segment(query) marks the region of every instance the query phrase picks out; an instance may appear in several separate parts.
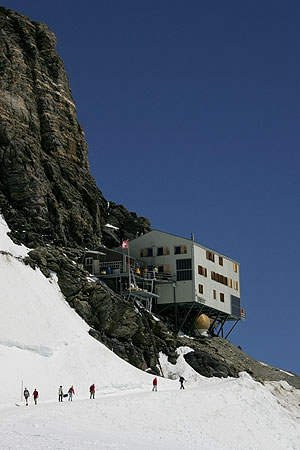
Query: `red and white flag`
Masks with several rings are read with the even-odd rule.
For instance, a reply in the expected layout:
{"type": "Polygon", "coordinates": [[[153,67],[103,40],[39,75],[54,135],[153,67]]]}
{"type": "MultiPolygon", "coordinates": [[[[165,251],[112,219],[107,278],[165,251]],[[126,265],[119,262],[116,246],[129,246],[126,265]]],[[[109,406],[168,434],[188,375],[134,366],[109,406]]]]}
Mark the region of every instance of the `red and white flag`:
{"type": "Polygon", "coordinates": [[[128,248],[128,240],[124,240],[122,243],[122,248],[128,248]]]}

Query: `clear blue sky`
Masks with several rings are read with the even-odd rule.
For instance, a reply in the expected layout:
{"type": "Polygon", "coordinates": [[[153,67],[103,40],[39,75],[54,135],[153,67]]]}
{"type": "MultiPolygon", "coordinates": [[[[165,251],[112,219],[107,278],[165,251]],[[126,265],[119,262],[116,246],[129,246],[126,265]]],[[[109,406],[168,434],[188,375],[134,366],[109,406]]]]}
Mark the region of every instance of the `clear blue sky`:
{"type": "Polygon", "coordinates": [[[80,121],[84,127],[89,148],[91,171],[106,198],[125,205],[129,209],[149,218],[154,228],[187,237],[193,232],[197,241],[241,262],[242,301],[247,314],[247,321],[238,325],[231,336],[231,340],[257,359],[300,374],[299,348],[300,340],[300,244],[299,120],[300,54],[300,3],[296,1],[231,1],[123,0],[74,2],[70,1],[7,0],[0,3],[33,19],[47,23],[57,36],[57,49],[66,66],[80,121]]]}

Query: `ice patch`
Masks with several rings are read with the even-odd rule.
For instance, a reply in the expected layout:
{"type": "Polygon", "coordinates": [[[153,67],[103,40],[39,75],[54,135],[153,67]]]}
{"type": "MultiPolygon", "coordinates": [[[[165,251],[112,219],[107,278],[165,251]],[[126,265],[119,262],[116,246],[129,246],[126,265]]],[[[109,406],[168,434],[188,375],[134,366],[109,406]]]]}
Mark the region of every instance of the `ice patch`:
{"type": "Polygon", "coordinates": [[[41,356],[45,357],[49,357],[53,355],[53,353],[52,349],[48,347],[40,346],[27,345],[14,341],[10,341],[0,340],[0,345],[6,346],[9,347],[14,347],[18,348],[22,350],[25,350],[36,353],[41,356]]]}
{"type": "Polygon", "coordinates": [[[119,230],[119,228],[110,224],[109,224],[104,225],[108,228],[114,229],[115,230],[119,230]]]}

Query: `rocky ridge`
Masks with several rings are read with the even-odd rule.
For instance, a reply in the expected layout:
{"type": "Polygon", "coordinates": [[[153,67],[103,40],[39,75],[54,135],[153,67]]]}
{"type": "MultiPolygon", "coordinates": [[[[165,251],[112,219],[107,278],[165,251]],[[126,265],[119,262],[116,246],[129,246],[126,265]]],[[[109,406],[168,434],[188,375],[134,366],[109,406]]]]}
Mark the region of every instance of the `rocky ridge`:
{"type": "Polygon", "coordinates": [[[62,62],[55,49],[56,39],[52,31],[43,23],[31,22],[28,18],[0,6],[0,204],[0,208],[13,232],[14,238],[32,247],[49,243],[57,245],[95,247],[101,243],[105,243],[118,245],[122,237],[132,237],[149,230],[150,224],[147,219],[137,217],[136,213],[130,213],[122,206],[106,202],[90,173],[84,132],[76,117],[76,108],[71,92],[66,72],[62,62]],[[106,230],[105,225],[109,218],[121,231],[106,230]]]}
{"type": "Polygon", "coordinates": [[[196,340],[186,337],[178,337],[166,324],[118,295],[103,283],[95,283],[79,265],[86,248],[96,248],[100,243],[110,247],[118,245],[121,239],[134,237],[151,229],[149,221],[104,198],[90,173],[87,155],[87,146],[82,128],[76,119],[76,110],[64,66],[55,49],[56,38],[45,24],[32,22],[28,18],[0,6],[0,209],[12,231],[10,236],[18,243],[23,243],[32,249],[26,261],[32,268],[39,267],[47,277],[53,271],[57,273],[59,285],[68,302],[90,325],[90,333],[124,359],[143,370],[159,373],[157,353],[161,351],[168,355],[169,361],[175,363],[177,357],[176,348],[183,345],[195,350],[186,355],[186,359],[193,368],[205,376],[236,377],[240,371],[246,371],[259,381],[284,379],[295,387],[300,388],[300,378],[259,363],[224,339],[218,338],[196,340]],[[108,222],[116,228],[105,227],[108,222]]]}

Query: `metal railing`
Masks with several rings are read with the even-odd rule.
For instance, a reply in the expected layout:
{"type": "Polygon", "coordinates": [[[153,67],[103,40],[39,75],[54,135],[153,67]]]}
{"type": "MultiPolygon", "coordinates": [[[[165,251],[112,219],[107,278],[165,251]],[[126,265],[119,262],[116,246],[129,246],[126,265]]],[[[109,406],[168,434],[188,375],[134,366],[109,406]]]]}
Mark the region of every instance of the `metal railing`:
{"type": "MultiPolygon", "coordinates": [[[[154,270],[150,271],[142,269],[136,266],[131,266],[131,273],[138,277],[148,280],[171,281],[176,277],[169,272],[159,272],[154,270]]],[[[106,261],[102,262],[99,262],[99,266],[100,274],[109,274],[116,269],[121,271],[119,272],[124,274],[128,272],[128,266],[124,265],[122,261],[106,261]]]]}
{"type": "Polygon", "coordinates": [[[146,271],[141,269],[136,268],[134,272],[136,276],[137,276],[141,277],[145,279],[167,280],[171,281],[172,280],[175,278],[171,273],[167,272],[166,272],[146,271]]]}
{"type": "Polygon", "coordinates": [[[101,262],[99,263],[100,271],[102,268],[119,269],[121,270],[122,266],[122,261],[104,261],[106,262],[101,262]]]}

